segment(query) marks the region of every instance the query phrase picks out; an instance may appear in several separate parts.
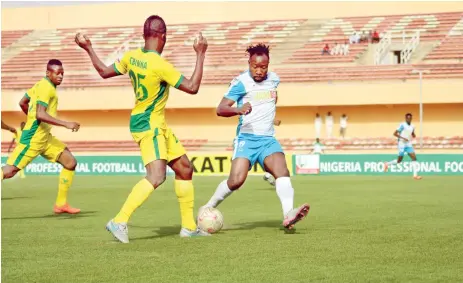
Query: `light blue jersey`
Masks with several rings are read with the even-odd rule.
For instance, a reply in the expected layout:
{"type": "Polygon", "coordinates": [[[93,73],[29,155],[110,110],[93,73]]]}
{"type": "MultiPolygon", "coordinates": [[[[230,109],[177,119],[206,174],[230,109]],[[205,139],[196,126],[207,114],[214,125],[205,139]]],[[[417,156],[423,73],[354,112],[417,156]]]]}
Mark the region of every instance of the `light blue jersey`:
{"type": "Polygon", "coordinates": [[[404,156],[405,153],[410,154],[410,153],[414,153],[414,151],[412,143],[412,134],[414,131],[414,126],[410,124],[410,125],[405,122],[401,123],[397,129],[397,130],[401,137],[402,137],[408,140],[409,141],[405,141],[402,139],[398,139],[398,144],[399,156],[404,156]]]}
{"type": "Polygon", "coordinates": [[[266,157],[278,152],[283,152],[280,144],[275,138],[274,122],[276,110],[277,90],[280,80],[278,76],[273,72],[269,72],[266,79],[261,82],[255,82],[251,76],[249,71],[245,71],[237,77],[233,79],[227,92],[224,97],[236,102],[238,107],[248,102],[252,105],[252,110],[250,114],[240,116],[238,126],[236,131],[237,135],[234,141],[234,151],[232,159],[239,158],[247,158],[250,162],[249,170],[257,161],[264,169],[264,161],[266,157]]]}

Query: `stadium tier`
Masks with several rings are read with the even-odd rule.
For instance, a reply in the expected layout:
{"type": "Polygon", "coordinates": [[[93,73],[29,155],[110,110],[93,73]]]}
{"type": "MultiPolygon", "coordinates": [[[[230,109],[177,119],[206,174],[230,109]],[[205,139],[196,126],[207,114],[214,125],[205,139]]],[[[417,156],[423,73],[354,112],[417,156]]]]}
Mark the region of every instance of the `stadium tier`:
{"type": "MultiPolygon", "coordinates": [[[[362,33],[376,30],[382,34],[390,33],[393,38],[400,40],[404,36],[410,36],[419,30],[421,42],[433,44],[433,48],[427,54],[423,63],[430,63],[425,67],[431,70],[430,78],[451,78],[462,77],[463,70],[461,62],[463,55],[461,48],[463,41],[463,12],[458,12],[420,15],[379,16],[340,18],[325,20],[284,20],[191,24],[169,26],[169,37],[163,55],[178,68],[187,74],[191,71],[195,61],[195,54],[191,47],[196,34],[200,31],[208,38],[209,46],[206,62],[205,84],[221,84],[226,83],[241,70],[247,59],[244,50],[249,43],[265,42],[271,45],[275,51],[272,57],[273,67],[280,71],[283,82],[326,81],[384,79],[407,79],[415,65],[367,66],[358,59],[368,50],[368,43],[350,44],[349,55],[322,55],[321,50],[324,44],[345,43],[354,32],[362,33]]],[[[91,63],[86,54],[75,45],[73,37],[78,30],[72,29],[58,29],[43,31],[14,31],[2,32],[2,48],[6,46],[16,50],[9,56],[3,56],[2,73],[2,89],[19,89],[28,87],[43,75],[45,62],[50,58],[58,58],[63,61],[67,73],[62,87],[127,86],[130,81],[126,78],[119,78],[108,81],[102,81],[92,68],[91,63]]],[[[142,46],[142,30],[138,27],[99,27],[79,30],[89,35],[98,54],[102,55],[107,64],[114,62],[124,50],[142,46]]]]}
{"type": "MultiPolygon", "coordinates": [[[[324,139],[325,150],[363,150],[386,149],[393,149],[397,148],[397,143],[396,139],[388,137],[380,137],[376,138],[364,138],[340,139],[335,138],[329,139],[324,139]]],[[[68,147],[74,152],[135,152],[139,150],[138,145],[133,141],[95,141],[67,142],[68,147]]],[[[210,141],[206,139],[188,139],[180,141],[188,151],[232,151],[231,145],[227,142],[210,141]]],[[[463,136],[455,136],[451,137],[423,137],[423,147],[427,149],[463,149],[463,136]]],[[[290,151],[307,151],[313,149],[314,139],[296,139],[280,139],[279,141],[284,149],[290,151]]],[[[2,153],[6,153],[11,144],[9,141],[2,143],[2,153]]],[[[419,140],[418,144],[415,146],[419,146],[419,140]]]]}

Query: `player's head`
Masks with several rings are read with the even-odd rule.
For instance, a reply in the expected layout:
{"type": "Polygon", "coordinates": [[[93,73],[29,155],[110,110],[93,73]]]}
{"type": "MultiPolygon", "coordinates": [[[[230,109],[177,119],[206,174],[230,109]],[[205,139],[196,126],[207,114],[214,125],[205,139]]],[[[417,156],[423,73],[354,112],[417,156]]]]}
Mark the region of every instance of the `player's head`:
{"type": "Polygon", "coordinates": [[[143,31],[143,36],[145,40],[145,43],[151,41],[155,44],[154,48],[161,53],[164,47],[167,40],[167,30],[166,25],[164,21],[160,16],[156,15],[152,15],[145,20],[143,31]]]}
{"type": "Polygon", "coordinates": [[[412,119],[412,114],[411,113],[407,113],[405,116],[406,123],[409,124],[411,123],[412,119]]]}
{"type": "Polygon", "coordinates": [[[21,122],[20,125],[21,131],[25,126],[25,122],[21,122]]]}
{"type": "Polygon", "coordinates": [[[61,61],[56,59],[52,59],[48,61],[46,73],[47,78],[56,86],[61,84],[64,76],[64,69],[61,61]]]}
{"type": "Polygon", "coordinates": [[[267,76],[268,69],[270,57],[269,52],[270,51],[269,47],[264,44],[260,43],[259,44],[250,46],[245,50],[249,55],[249,70],[253,79],[257,82],[261,82],[265,80],[267,76]]]}
{"type": "Polygon", "coordinates": [[[319,113],[316,113],[316,116],[317,118],[321,116],[320,115],[319,113]]]}
{"type": "Polygon", "coordinates": [[[320,142],[319,138],[316,138],[316,142],[319,143],[320,142]]]}

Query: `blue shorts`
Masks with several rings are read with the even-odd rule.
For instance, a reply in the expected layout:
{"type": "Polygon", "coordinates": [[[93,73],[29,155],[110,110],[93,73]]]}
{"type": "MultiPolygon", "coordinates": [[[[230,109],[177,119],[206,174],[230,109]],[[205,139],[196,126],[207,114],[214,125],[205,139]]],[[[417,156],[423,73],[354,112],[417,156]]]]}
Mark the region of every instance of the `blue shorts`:
{"type": "Polygon", "coordinates": [[[399,152],[398,156],[402,157],[406,154],[405,153],[409,154],[414,153],[414,150],[412,145],[400,145],[399,143],[398,148],[399,152]]]}
{"type": "Polygon", "coordinates": [[[283,153],[283,150],[278,140],[271,136],[259,136],[251,134],[239,134],[234,141],[234,148],[232,160],[236,158],[247,158],[250,162],[249,171],[257,161],[264,169],[264,162],[265,158],[275,153],[279,152],[283,153]]]}

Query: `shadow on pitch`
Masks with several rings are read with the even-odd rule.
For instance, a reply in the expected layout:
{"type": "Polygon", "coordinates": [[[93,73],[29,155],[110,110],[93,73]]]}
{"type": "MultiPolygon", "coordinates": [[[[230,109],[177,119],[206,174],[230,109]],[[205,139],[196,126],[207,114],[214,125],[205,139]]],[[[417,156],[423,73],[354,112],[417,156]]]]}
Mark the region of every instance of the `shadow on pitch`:
{"type": "Polygon", "coordinates": [[[36,216],[15,217],[7,218],[1,218],[1,220],[11,220],[32,219],[44,219],[48,218],[65,219],[75,219],[80,218],[91,217],[98,213],[96,212],[98,211],[84,211],[77,214],[72,215],[70,214],[61,214],[55,215],[57,214],[51,214],[36,216]]]}
{"type": "Polygon", "coordinates": [[[182,227],[179,225],[172,226],[152,227],[129,225],[129,228],[147,228],[151,229],[154,228],[153,233],[155,233],[151,236],[148,236],[130,239],[130,241],[144,240],[151,239],[167,237],[174,236],[178,236],[182,227]]]}
{"type": "Polygon", "coordinates": [[[14,200],[19,199],[17,200],[22,199],[28,199],[32,197],[4,197],[0,199],[2,200],[0,201],[9,200],[14,200]]]}

